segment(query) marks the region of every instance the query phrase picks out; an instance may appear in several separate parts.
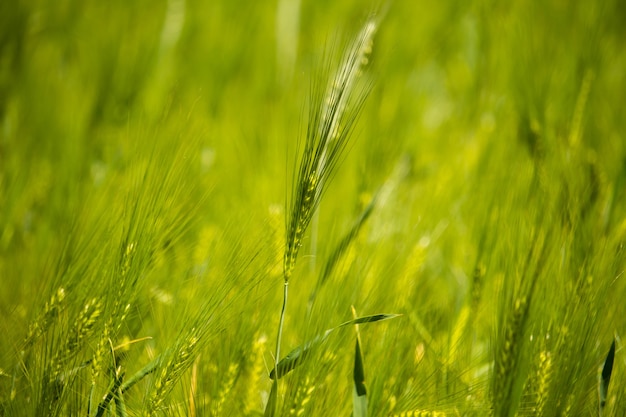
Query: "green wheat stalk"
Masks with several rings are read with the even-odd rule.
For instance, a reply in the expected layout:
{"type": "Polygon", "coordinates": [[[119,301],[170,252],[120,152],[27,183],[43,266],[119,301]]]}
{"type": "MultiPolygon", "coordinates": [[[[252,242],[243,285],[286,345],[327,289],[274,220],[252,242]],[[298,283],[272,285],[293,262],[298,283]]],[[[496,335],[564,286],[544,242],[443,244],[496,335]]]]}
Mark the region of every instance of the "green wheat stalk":
{"type": "Polygon", "coordinates": [[[377,25],[376,20],[369,20],[363,28],[347,52],[340,67],[330,85],[327,93],[324,97],[314,88],[311,95],[312,106],[310,111],[305,144],[292,194],[291,207],[288,213],[286,248],[284,255],[283,268],[284,279],[287,283],[291,277],[303,236],[321,199],[323,190],[333,171],[344,149],[360,110],[368,92],[368,88],[355,89],[355,83],[363,68],[367,63],[377,25]]]}
{"type": "Polygon", "coordinates": [[[284,280],[283,299],[277,335],[275,362],[275,373],[280,356],[280,349],[285,312],[288,298],[288,286],[305,233],[320,202],[324,190],[344,149],[369,90],[368,86],[357,88],[356,83],[357,79],[368,62],[368,56],[371,51],[373,39],[378,25],[377,20],[369,19],[346,52],[338,69],[325,94],[314,87],[310,98],[311,104],[304,148],[297,171],[296,181],[293,185],[290,209],[287,214],[286,239],[286,246],[283,259],[283,276],[284,280]]]}

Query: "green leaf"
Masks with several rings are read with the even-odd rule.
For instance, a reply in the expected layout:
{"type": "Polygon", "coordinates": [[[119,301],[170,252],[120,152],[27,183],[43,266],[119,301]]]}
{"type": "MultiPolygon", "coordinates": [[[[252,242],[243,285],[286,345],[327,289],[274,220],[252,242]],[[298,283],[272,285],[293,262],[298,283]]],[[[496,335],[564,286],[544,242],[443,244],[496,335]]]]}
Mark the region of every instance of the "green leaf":
{"type": "Polygon", "coordinates": [[[601,375],[599,387],[600,405],[601,409],[605,406],[607,397],[608,389],[613,367],[615,352],[615,338],[612,343],[604,363],[601,375]]]}
{"type": "Polygon", "coordinates": [[[357,334],[355,346],[355,355],[353,375],[354,386],[353,387],[353,417],[367,417],[367,391],[365,385],[365,376],[362,353],[360,340],[360,336],[358,332],[358,326],[357,329],[357,334]]]}
{"type": "Polygon", "coordinates": [[[338,329],[337,328],[355,324],[363,324],[392,319],[401,316],[401,314],[374,314],[376,315],[365,316],[348,321],[341,324],[332,330],[338,329]]]}
{"type": "Polygon", "coordinates": [[[267,404],[264,413],[264,417],[273,417],[276,415],[277,397],[277,387],[278,385],[277,380],[274,380],[271,389],[267,404]]]}
{"type": "Polygon", "coordinates": [[[276,376],[280,379],[289,372],[294,369],[303,361],[304,361],[311,351],[319,345],[334,331],[342,327],[350,325],[371,323],[391,319],[400,316],[399,314],[377,314],[375,315],[365,316],[345,322],[334,328],[326,330],[323,334],[318,335],[308,342],[303,345],[297,347],[290,352],[278,362],[275,369],[272,370],[269,377],[274,380],[276,376]]]}
{"type": "Polygon", "coordinates": [[[116,413],[118,417],[127,417],[128,414],[127,414],[125,402],[121,388],[118,388],[117,392],[115,396],[116,413]]]}
{"type": "Polygon", "coordinates": [[[119,391],[123,381],[123,377],[117,378],[117,377],[113,379],[111,387],[108,392],[108,393],[99,405],[97,410],[96,417],[103,417],[109,408],[110,402],[116,398],[116,393],[121,392],[119,391]]]}
{"type": "Polygon", "coordinates": [[[348,233],[342,238],[331,254],[325,265],[310,299],[313,300],[319,290],[326,282],[334,270],[340,258],[341,258],[357,235],[370,216],[376,203],[377,195],[375,195],[352,226],[348,233]]]}
{"type": "Polygon", "coordinates": [[[279,380],[281,378],[300,364],[309,354],[311,350],[322,343],[334,329],[328,330],[322,335],[319,335],[303,345],[295,348],[279,361],[275,369],[272,370],[269,377],[274,380],[277,372],[279,380]]]}

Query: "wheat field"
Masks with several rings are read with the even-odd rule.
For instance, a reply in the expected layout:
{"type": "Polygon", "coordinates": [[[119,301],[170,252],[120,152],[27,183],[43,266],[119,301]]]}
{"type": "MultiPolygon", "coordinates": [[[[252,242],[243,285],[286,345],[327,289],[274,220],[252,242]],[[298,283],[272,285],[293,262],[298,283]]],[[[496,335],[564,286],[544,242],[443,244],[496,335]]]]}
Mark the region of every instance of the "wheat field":
{"type": "Polygon", "coordinates": [[[567,2],[559,0],[391,2],[277,0],[269,2],[167,0],[59,1],[28,0],[0,3],[0,416],[431,416],[626,416],[626,362],[622,339],[626,331],[626,120],[623,109],[626,87],[626,8],[619,0],[567,2]]]}

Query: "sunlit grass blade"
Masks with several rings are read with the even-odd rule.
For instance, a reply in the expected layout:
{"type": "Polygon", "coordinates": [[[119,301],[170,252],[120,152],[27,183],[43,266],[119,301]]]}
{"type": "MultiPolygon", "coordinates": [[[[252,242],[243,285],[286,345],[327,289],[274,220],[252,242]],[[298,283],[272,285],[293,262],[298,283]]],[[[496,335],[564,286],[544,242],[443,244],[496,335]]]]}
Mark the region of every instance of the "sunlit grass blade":
{"type": "Polygon", "coordinates": [[[353,417],[367,417],[367,392],[365,384],[365,376],[362,353],[361,345],[359,336],[357,335],[355,346],[355,357],[353,375],[353,379],[354,383],[353,388],[353,417]]]}
{"type": "MultiPolygon", "coordinates": [[[[117,417],[127,417],[126,405],[125,402],[122,390],[119,384],[115,396],[115,404],[117,417]]],[[[124,374],[122,371],[119,375],[116,375],[116,379],[123,380],[124,374]]]]}
{"type": "Polygon", "coordinates": [[[264,414],[265,417],[275,417],[277,410],[277,396],[278,384],[277,380],[273,380],[271,389],[266,406],[264,414]]]}
{"type": "Polygon", "coordinates": [[[343,323],[336,327],[334,330],[338,328],[350,325],[362,324],[375,322],[387,320],[402,316],[399,314],[374,314],[376,315],[363,316],[343,323]]]}
{"type": "MultiPolygon", "coordinates": [[[[361,343],[360,333],[358,324],[355,324],[356,339],[355,346],[355,353],[353,373],[353,417],[367,417],[368,406],[367,405],[367,390],[365,384],[365,375],[361,343]]],[[[352,307],[353,314],[356,318],[356,311],[354,307],[352,307]]]]}
{"type": "Polygon", "coordinates": [[[608,389],[612,373],[614,361],[615,351],[615,338],[612,343],[608,353],[605,359],[603,367],[601,372],[599,384],[599,399],[600,415],[602,415],[602,411],[606,405],[606,401],[608,393],[608,389]]]}
{"type": "Polygon", "coordinates": [[[333,330],[328,330],[323,334],[317,336],[303,345],[297,347],[291,351],[277,363],[276,367],[270,373],[270,379],[279,379],[294,369],[303,361],[307,358],[312,350],[323,342],[330,334],[333,330]]]}
{"type": "Polygon", "coordinates": [[[352,325],[370,323],[391,319],[399,316],[399,314],[376,314],[362,317],[345,322],[331,329],[326,330],[325,332],[315,337],[303,345],[296,347],[277,363],[276,367],[270,372],[270,379],[279,379],[295,368],[306,359],[313,349],[317,347],[325,341],[332,332],[345,326],[352,325]]]}
{"type": "Polygon", "coordinates": [[[309,304],[313,303],[319,291],[334,271],[338,262],[356,237],[363,226],[369,218],[375,206],[377,198],[375,195],[361,213],[348,232],[340,241],[331,254],[326,263],[323,270],[309,299],[309,304]]]}
{"type": "Polygon", "coordinates": [[[122,378],[114,378],[109,392],[112,395],[107,395],[99,405],[97,410],[96,417],[103,417],[109,409],[110,404],[112,400],[116,400],[117,393],[119,392],[121,393],[122,378]]]}
{"type": "Polygon", "coordinates": [[[116,399],[118,395],[122,395],[144,378],[154,372],[162,361],[162,355],[160,355],[154,359],[138,371],[130,378],[124,382],[123,377],[114,379],[107,393],[98,406],[98,411],[97,416],[102,416],[102,414],[108,407],[111,401],[116,399]]]}

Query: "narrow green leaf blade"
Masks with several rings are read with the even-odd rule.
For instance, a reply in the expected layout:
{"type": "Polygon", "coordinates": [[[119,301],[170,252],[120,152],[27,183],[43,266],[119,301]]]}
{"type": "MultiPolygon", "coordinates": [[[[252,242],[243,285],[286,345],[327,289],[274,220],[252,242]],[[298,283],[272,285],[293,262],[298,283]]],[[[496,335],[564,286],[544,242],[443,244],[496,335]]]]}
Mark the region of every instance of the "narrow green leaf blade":
{"type": "Polygon", "coordinates": [[[124,393],[135,385],[148,375],[154,372],[157,368],[160,362],[163,358],[162,354],[155,358],[141,369],[134,374],[134,375],[121,385],[121,392],[124,393]]]}
{"type": "Polygon", "coordinates": [[[116,393],[115,399],[116,411],[117,417],[127,417],[128,415],[126,409],[125,401],[121,389],[118,388],[117,395],[116,393]]]}
{"type": "Polygon", "coordinates": [[[365,376],[362,353],[360,339],[357,332],[357,336],[355,346],[355,356],[353,376],[354,383],[353,388],[353,417],[367,417],[367,392],[365,384],[365,376]]]}
{"type": "Polygon", "coordinates": [[[612,343],[604,363],[601,375],[599,388],[600,400],[600,407],[603,408],[605,406],[608,393],[608,388],[610,380],[612,373],[613,366],[615,353],[615,338],[612,343]]]}
{"type": "Polygon", "coordinates": [[[273,417],[276,415],[277,401],[277,390],[278,384],[277,380],[274,380],[271,389],[267,404],[264,413],[264,417],[273,417]]]}
{"type": "Polygon", "coordinates": [[[278,362],[275,369],[270,372],[270,379],[279,379],[298,366],[304,361],[311,351],[323,342],[331,333],[340,328],[350,325],[371,323],[391,319],[400,316],[399,314],[377,314],[358,318],[345,322],[334,328],[326,330],[324,333],[317,336],[303,345],[297,347],[290,352],[278,362]]]}
{"type": "Polygon", "coordinates": [[[338,328],[350,325],[359,324],[363,324],[392,319],[401,316],[400,314],[374,314],[376,315],[365,316],[354,319],[343,323],[332,330],[334,330],[338,328]]]}
{"type": "Polygon", "coordinates": [[[280,360],[275,369],[271,369],[270,378],[274,380],[276,379],[276,371],[279,379],[298,366],[302,361],[306,359],[311,351],[313,349],[322,343],[328,336],[332,330],[327,330],[323,335],[319,335],[303,345],[297,347],[291,351],[284,357],[280,360]]]}
{"type": "Polygon", "coordinates": [[[331,254],[324,267],[311,298],[314,298],[317,292],[326,282],[334,270],[339,260],[343,255],[356,237],[364,224],[366,223],[372,212],[376,203],[377,196],[375,195],[352,226],[348,233],[342,238],[331,254]]]}
{"type": "Polygon", "coordinates": [[[97,410],[96,417],[104,417],[105,413],[108,411],[111,400],[113,400],[116,398],[116,394],[120,388],[122,384],[122,378],[115,378],[112,382],[112,386],[105,397],[99,405],[97,410]]]}
{"type": "Polygon", "coordinates": [[[355,357],[353,375],[354,382],[356,393],[360,396],[366,396],[367,393],[365,385],[365,375],[361,348],[359,339],[357,337],[355,347],[355,357]]]}

